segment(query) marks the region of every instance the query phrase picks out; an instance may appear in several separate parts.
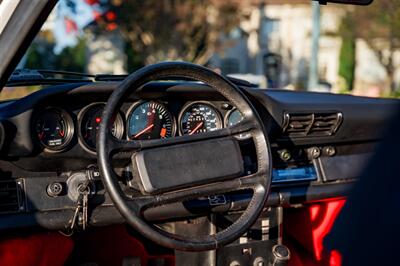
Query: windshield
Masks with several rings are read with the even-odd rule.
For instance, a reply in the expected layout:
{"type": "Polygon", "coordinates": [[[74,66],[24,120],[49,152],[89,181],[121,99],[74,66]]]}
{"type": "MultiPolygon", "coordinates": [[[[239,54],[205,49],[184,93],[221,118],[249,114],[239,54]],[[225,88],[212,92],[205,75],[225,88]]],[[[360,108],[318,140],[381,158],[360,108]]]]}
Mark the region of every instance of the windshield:
{"type": "MultiPolygon", "coordinates": [[[[223,74],[247,80],[262,88],[275,89],[305,90],[363,95],[375,97],[396,96],[399,78],[395,55],[398,51],[396,38],[400,36],[399,1],[380,0],[368,7],[351,7],[332,4],[321,6],[308,0],[291,1],[285,0],[263,1],[228,1],[206,0],[202,1],[184,0],[178,1],[168,0],[164,1],[154,0],[141,1],[133,0],[60,0],[21,61],[18,68],[72,71],[94,74],[127,74],[145,65],[162,61],[183,60],[207,66],[223,74]]],[[[18,94],[8,87],[1,94],[1,98],[18,97],[28,94],[40,87],[24,89],[18,87],[18,94]]]]}

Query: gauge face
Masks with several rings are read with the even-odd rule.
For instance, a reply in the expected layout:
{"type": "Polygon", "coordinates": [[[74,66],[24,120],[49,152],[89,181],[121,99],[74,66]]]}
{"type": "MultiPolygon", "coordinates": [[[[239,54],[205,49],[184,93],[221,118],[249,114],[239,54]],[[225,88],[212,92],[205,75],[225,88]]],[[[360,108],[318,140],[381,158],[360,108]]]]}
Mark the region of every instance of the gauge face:
{"type": "Polygon", "coordinates": [[[239,110],[235,109],[230,112],[229,113],[226,120],[226,123],[225,123],[227,127],[232,126],[237,124],[243,120],[243,117],[239,110]]]}
{"type": "Polygon", "coordinates": [[[222,128],[221,119],[218,112],[215,108],[208,104],[204,103],[193,103],[184,109],[181,115],[180,124],[181,133],[184,135],[189,135],[208,132],[214,131],[218,129],[222,128]]]}
{"type": "Polygon", "coordinates": [[[164,105],[160,103],[152,101],[147,101],[149,102],[144,102],[134,105],[131,109],[128,116],[128,138],[133,140],[134,139],[146,140],[147,139],[155,139],[166,138],[170,137],[174,135],[174,121],[172,116],[170,112],[166,109],[164,105]]]}
{"type": "MultiPolygon", "coordinates": [[[[243,120],[243,117],[239,110],[235,109],[234,109],[229,112],[228,112],[226,117],[225,120],[225,126],[228,127],[233,126],[237,124],[243,120]]],[[[250,138],[252,134],[248,133],[242,133],[236,136],[240,139],[243,139],[250,138]]]]}
{"type": "MultiPolygon", "coordinates": [[[[102,117],[103,110],[105,105],[101,103],[90,105],[84,109],[83,108],[82,114],[79,118],[80,122],[80,135],[86,147],[93,151],[96,149],[96,143],[97,135],[100,125],[102,117]]],[[[111,131],[113,136],[121,140],[123,133],[123,122],[121,116],[118,114],[114,120],[113,127],[112,125],[111,131]]]]}
{"type": "Polygon", "coordinates": [[[38,137],[39,142],[45,147],[51,150],[59,150],[65,147],[69,143],[73,136],[73,125],[72,120],[66,112],[56,108],[49,108],[44,111],[38,115],[35,121],[35,127],[36,133],[38,137]]]}

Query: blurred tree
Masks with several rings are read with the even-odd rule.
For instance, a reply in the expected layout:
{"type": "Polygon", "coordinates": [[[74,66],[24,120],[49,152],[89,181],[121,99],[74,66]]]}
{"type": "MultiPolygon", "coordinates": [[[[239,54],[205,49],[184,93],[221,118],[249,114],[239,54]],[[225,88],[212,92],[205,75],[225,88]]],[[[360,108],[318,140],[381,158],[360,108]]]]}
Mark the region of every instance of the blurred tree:
{"type": "Polygon", "coordinates": [[[42,31],[35,39],[31,46],[29,48],[27,52],[27,59],[25,67],[32,69],[49,69],[53,68],[56,55],[55,55],[53,51],[55,46],[53,35],[51,31],[42,31]]]}
{"type": "Polygon", "coordinates": [[[71,47],[66,47],[56,56],[55,61],[55,69],[60,69],[65,71],[84,72],[86,71],[86,45],[85,41],[82,37],[75,46],[71,47]]]}
{"type": "Polygon", "coordinates": [[[394,78],[396,66],[393,60],[395,51],[400,50],[400,1],[396,0],[376,0],[369,6],[365,8],[356,8],[354,12],[355,24],[351,27],[354,27],[356,31],[356,36],[364,39],[375,53],[380,62],[386,70],[388,77],[388,83],[392,92],[396,89],[395,78],[394,78]]]}
{"type": "Polygon", "coordinates": [[[79,39],[77,45],[71,47],[67,47],[62,50],[59,54],[55,54],[54,51],[55,43],[53,38],[51,32],[41,32],[30,47],[27,53],[27,61],[25,67],[32,69],[49,69],[70,71],[81,72],[85,72],[86,62],[86,43],[84,39],[79,39]]]}
{"type": "Polygon", "coordinates": [[[342,38],[342,44],[339,57],[339,75],[345,80],[346,84],[346,90],[352,90],[353,88],[355,75],[356,57],[356,39],[354,27],[355,23],[354,24],[354,19],[351,14],[346,14],[342,19],[341,24],[339,28],[339,34],[342,38]]]}
{"type": "Polygon", "coordinates": [[[107,11],[101,16],[95,17],[100,30],[119,30],[127,42],[131,47],[130,52],[137,57],[134,62],[138,64],[149,64],[167,59],[174,60],[184,60],[201,64],[205,64],[215,50],[219,49],[220,44],[218,38],[221,32],[227,32],[237,25],[239,20],[239,6],[229,1],[203,0],[148,0],[144,1],[130,0],[111,0],[104,2],[95,0],[94,4],[99,4],[107,11]]]}

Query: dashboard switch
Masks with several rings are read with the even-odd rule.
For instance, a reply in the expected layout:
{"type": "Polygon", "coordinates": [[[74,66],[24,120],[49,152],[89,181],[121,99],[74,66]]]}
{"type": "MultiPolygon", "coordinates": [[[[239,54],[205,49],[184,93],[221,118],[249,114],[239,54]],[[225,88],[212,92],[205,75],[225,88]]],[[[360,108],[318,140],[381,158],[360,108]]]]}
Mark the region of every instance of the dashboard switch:
{"type": "Polygon", "coordinates": [[[321,150],[317,147],[312,147],[308,149],[308,153],[312,160],[313,159],[317,159],[321,154],[321,150]]]}
{"type": "Polygon", "coordinates": [[[291,153],[286,149],[278,151],[279,157],[280,155],[281,160],[285,161],[285,162],[290,160],[292,157],[291,153]]]}
{"type": "Polygon", "coordinates": [[[61,195],[63,191],[63,185],[61,183],[57,182],[52,182],[54,183],[49,184],[47,188],[47,194],[51,197],[56,197],[61,195]]]}
{"type": "Polygon", "coordinates": [[[335,147],[332,146],[328,146],[323,148],[323,153],[326,155],[331,157],[335,155],[336,154],[336,150],[335,147]]]}

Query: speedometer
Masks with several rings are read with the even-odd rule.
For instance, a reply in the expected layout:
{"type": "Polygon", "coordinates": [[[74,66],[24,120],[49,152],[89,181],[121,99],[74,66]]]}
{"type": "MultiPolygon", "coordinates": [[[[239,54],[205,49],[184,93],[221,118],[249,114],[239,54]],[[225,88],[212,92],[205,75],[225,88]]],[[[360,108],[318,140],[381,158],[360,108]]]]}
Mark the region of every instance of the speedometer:
{"type": "Polygon", "coordinates": [[[156,139],[172,137],[175,131],[175,126],[174,119],[170,112],[166,108],[163,104],[153,101],[145,101],[133,105],[131,109],[128,113],[128,121],[127,130],[128,138],[132,140],[135,139],[145,140],[146,139],[156,139]]]}
{"type": "Polygon", "coordinates": [[[211,105],[207,103],[201,102],[190,103],[186,108],[184,108],[180,116],[180,130],[182,135],[190,135],[214,131],[222,128],[221,118],[217,110],[211,105]]]}

